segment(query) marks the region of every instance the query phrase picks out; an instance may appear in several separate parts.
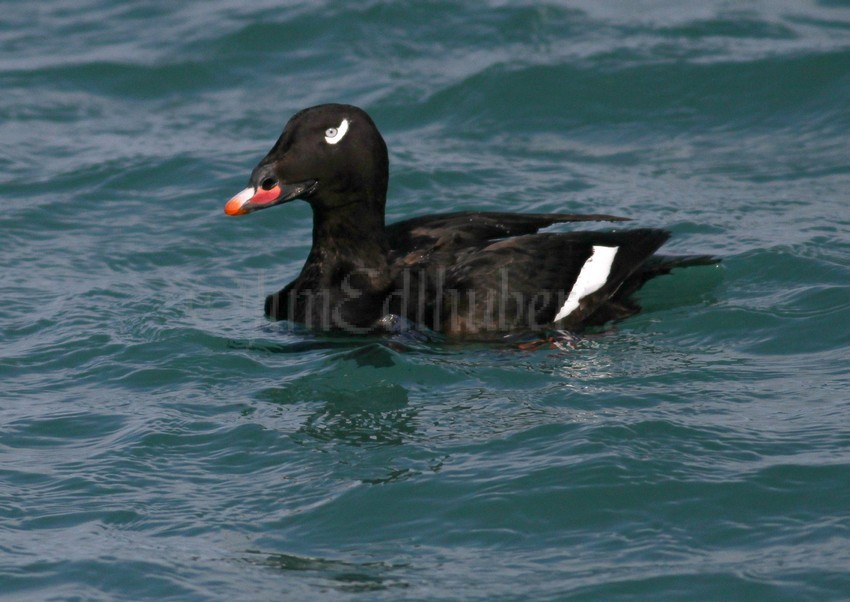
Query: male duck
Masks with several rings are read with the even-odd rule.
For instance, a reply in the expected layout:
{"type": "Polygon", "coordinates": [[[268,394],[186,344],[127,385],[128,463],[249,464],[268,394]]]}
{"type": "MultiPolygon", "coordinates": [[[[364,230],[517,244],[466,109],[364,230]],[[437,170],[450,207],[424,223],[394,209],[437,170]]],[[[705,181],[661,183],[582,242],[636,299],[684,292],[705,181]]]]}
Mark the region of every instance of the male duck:
{"type": "Polygon", "coordinates": [[[528,214],[493,212],[458,212],[416,217],[386,226],[384,220],[389,165],[387,147],[372,119],[362,110],[352,105],[326,104],[302,110],[289,120],[276,144],[252,171],[248,186],[225,205],[227,215],[239,215],[300,199],[307,201],[313,209],[312,249],[299,276],[280,291],[267,297],[264,310],[270,318],[292,320],[322,331],[373,332],[399,323],[420,325],[453,337],[489,338],[509,333],[560,330],[574,331],[631,316],[641,308],[629,297],[649,279],[677,267],[715,263],[718,259],[705,256],[668,257],[653,254],[671,235],[661,228],[538,234],[540,229],[562,222],[627,221],[610,215],[528,214]]]}

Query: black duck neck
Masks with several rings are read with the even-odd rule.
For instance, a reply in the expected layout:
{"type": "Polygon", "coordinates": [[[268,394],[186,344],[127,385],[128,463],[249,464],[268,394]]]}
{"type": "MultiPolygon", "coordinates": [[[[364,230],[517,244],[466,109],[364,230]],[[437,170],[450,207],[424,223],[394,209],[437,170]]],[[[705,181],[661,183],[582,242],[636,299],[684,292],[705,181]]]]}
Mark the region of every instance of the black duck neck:
{"type": "Polygon", "coordinates": [[[375,270],[382,273],[387,270],[389,245],[385,231],[383,211],[370,210],[362,203],[354,202],[347,205],[330,209],[314,206],[313,235],[312,247],[306,265],[322,274],[336,280],[345,273],[357,270],[375,270]]]}

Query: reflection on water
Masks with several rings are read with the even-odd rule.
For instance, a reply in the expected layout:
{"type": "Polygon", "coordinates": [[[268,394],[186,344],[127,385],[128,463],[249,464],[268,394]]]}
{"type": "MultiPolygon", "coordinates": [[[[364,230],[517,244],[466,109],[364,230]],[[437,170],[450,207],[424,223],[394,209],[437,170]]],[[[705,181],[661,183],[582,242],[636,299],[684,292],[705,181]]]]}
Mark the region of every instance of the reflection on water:
{"type": "Polygon", "coordinates": [[[377,383],[373,385],[355,390],[340,391],[320,409],[308,417],[305,423],[298,432],[322,441],[342,441],[355,445],[388,444],[400,444],[413,437],[416,430],[415,421],[418,411],[408,405],[408,394],[405,388],[400,385],[392,383],[377,383]]]}
{"type": "Polygon", "coordinates": [[[409,565],[380,562],[351,562],[342,560],[277,553],[267,553],[257,550],[246,550],[245,561],[285,572],[295,572],[312,575],[323,586],[348,593],[359,593],[396,588],[405,588],[409,584],[393,574],[403,569],[407,569],[409,565]]]}

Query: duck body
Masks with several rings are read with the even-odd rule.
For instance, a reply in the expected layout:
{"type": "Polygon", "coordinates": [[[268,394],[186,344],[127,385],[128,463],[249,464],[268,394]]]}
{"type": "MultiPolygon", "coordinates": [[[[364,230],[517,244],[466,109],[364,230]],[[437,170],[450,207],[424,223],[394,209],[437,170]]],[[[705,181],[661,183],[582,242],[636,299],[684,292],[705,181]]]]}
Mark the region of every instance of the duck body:
{"type": "Polygon", "coordinates": [[[395,318],[454,337],[487,338],[552,329],[579,331],[586,327],[628,317],[641,309],[630,297],[646,280],[676,267],[716,263],[718,259],[706,256],[667,257],[654,254],[670,236],[666,230],[641,228],[603,231],[539,232],[551,225],[574,222],[623,222],[627,219],[608,215],[530,214],[491,212],[458,212],[416,217],[386,226],[384,220],[388,171],[387,148],[372,119],[360,108],[332,103],[303,110],[291,118],[274,147],[252,172],[249,186],[226,203],[225,213],[239,215],[299,199],[309,202],[314,212],[312,248],[299,276],[280,291],[266,297],[265,312],[271,319],[296,321],[316,330],[367,333],[386,329],[395,318]]]}

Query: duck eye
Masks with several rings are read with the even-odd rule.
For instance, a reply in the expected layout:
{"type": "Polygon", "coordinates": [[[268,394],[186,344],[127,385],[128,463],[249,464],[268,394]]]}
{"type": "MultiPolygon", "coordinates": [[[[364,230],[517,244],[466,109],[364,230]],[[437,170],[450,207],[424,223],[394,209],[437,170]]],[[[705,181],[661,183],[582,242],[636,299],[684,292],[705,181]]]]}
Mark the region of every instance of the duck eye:
{"type": "Polygon", "coordinates": [[[272,178],[265,178],[261,183],[261,188],[266,191],[269,191],[277,185],[277,181],[272,178]]]}
{"type": "Polygon", "coordinates": [[[325,132],[325,141],[329,144],[335,145],[344,137],[348,130],[349,126],[349,122],[347,119],[343,119],[339,126],[328,128],[325,132]]]}

